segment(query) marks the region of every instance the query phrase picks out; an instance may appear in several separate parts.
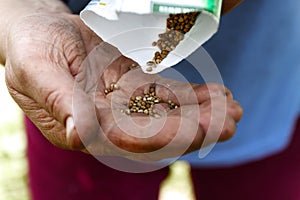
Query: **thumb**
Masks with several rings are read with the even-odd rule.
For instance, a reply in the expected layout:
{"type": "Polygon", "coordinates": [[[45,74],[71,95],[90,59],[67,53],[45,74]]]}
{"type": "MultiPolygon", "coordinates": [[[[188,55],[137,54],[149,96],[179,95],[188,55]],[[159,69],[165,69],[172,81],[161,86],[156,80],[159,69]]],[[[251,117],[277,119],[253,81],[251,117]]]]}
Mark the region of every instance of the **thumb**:
{"type": "MultiPolygon", "coordinates": [[[[11,63],[8,61],[5,68],[6,72],[6,81],[11,94],[22,109],[39,129],[47,139],[56,145],[64,148],[73,149],[83,149],[83,144],[82,139],[87,140],[92,137],[94,124],[90,123],[85,125],[88,131],[84,132],[85,135],[79,136],[73,122],[72,126],[73,112],[73,103],[74,87],[75,81],[67,65],[59,65],[52,62],[43,61],[37,62],[33,62],[25,64],[21,63],[11,63]],[[68,128],[68,137],[66,134],[66,128],[68,128]]],[[[77,95],[77,100],[81,102],[88,102],[90,97],[83,92],[77,92],[77,94],[81,94],[81,96],[77,95]]],[[[92,106],[92,104],[82,104],[80,111],[91,110],[91,108],[84,108],[88,106],[92,106]]],[[[86,122],[93,121],[88,119],[88,116],[83,113],[79,116],[87,116],[85,120],[86,122]]]]}
{"type": "Polygon", "coordinates": [[[35,83],[38,87],[33,87],[32,96],[35,99],[46,109],[49,114],[65,127],[66,141],[67,146],[72,149],[84,149],[84,144],[88,144],[99,131],[99,124],[95,115],[95,107],[91,96],[90,96],[78,86],[74,78],[71,74],[68,68],[48,66],[43,70],[47,70],[42,74],[47,74],[47,78],[41,80],[36,78],[35,83]],[[75,124],[81,124],[80,128],[84,126],[84,130],[77,129],[75,124]],[[82,120],[76,123],[73,118],[80,119],[82,120]],[[74,108],[74,105],[81,105],[78,107],[74,108]],[[76,114],[73,113],[76,108],[76,114]]]}

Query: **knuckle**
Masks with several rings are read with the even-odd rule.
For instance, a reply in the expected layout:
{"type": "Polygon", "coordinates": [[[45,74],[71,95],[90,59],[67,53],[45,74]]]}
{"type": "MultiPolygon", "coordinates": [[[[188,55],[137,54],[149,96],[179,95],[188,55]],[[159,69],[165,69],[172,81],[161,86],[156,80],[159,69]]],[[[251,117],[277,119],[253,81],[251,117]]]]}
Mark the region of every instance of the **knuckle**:
{"type": "Polygon", "coordinates": [[[225,141],[233,137],[234,134],[236,130],[236,125],[233,119],[231,118],[227,118],[225,124],[221,133],[220,140],[221,141],[225,141]]]}
{"type": "Polygon", "coordinates": [[[48,94],[45,99],[45,103],[47,111],[53,116],[57,116],[59,114],[59,110],[58,110],[62,102],[63,97],[63,93],[58,90],[53,90],[55,91],[49,91],[48,94]]]}

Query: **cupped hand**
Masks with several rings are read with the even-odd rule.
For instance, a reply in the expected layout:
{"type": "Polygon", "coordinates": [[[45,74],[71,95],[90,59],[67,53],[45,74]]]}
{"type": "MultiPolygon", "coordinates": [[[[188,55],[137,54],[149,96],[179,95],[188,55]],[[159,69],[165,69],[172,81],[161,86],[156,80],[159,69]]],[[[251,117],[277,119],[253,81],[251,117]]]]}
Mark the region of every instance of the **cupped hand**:
{"type": "Polygon", "coordinates": [[[69,14],[50,14],[44,13],[26,16],[11,26],[7,44],[6,77],[7,85],[12,96],[26,114],[41,131],[48,140],[57,146],[68,149],[75,149],[99,155],[118,155],[135,159],[154,160],[178,156],[198,149],[213,142],[229,139],[235,131],[235,126],[242,114],[241,107],[234,101],[230,91],[217,84],[200,85],[181,83],[163,78],[157,75],[146,75],[138,68],[132,69],[133,61],[121,55],[117,49],[105,43],[81,22],[78,16],[69,14]],[[124,114],[129,100],[132,96],[140,95],[155,83],[156,93],[163,101],[155,106],[160,118],[151,117],[140,113],[124,114]],[[114,91],[105,95],[105,89],[115,82],[119,87],[114,91]],[[168,99],[178,104],[178,108],[169,110],[167,104],[168,99]],[[87,56],[92,54],[96,51],[96,56],[87,56]],[[69,135],[66,134],[66,125],[69,135]]]}
{"type": "MultiPolygon", "coordinates": [[[[131,60],[125,57],[115,48],[108,44],[103,42],[92,51],[82,65],[76,79],[76,87],[73,102],[75,127],[73,131],[74,141],[82,141],[87,151],[95,155],[116,155],[139,160],[158,160],[171,157],[177,157],[218,141],[228,140],[234,134],[236,126],[242,115],[242,110],[240,106],[234,99],[230,91],[222,85],[211,83],[202,85],[180,82],[155,75],[146,74],[131,60]],[[136,99],[144,99],[144,103],[149,97],[150,90],[159,99],[150,112],[145,106],[134,113],[130,108],[136,99]],[[82,98],[82,90],[87,94],[88,98],[82,98]],[[149,115],[152,110],[156,114],[149,115]],[[87,109],[84,113],[81,108],[87,109]],[[170,106],[171,101],[174,105],[170,106]]],[[[140,106],[141,102],[136,101],[136,107],[140,106]]]]}

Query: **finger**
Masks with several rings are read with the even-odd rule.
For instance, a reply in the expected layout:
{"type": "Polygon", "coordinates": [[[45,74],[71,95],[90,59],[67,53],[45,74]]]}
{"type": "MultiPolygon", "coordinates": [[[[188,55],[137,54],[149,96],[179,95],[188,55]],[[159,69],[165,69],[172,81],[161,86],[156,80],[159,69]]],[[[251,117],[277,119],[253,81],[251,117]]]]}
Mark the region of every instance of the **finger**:
{"type": "Polygon", "coordinates": [[[232,99],[232,95],[230,91],[225,87],[219,84],[214,83],[210,83],[199,85],[200,84],[182,83],[167,79],[161,79],[157,81],[156,82],[156,91],[158,96],[165,100],[171,100],[175,103],[180,105],[199,104],[208,100],[215,97],[222,96],[227,96],[232,99]]]}
{"type": "Polygon", "coordinates": [[[203,102],[211,98],[218,96],[227,96],[232,98],[231,92],[225,87],[219,84],[214,83],[210,83],[201,85],[175,81],[176,80],[162,78],[158,75],[151,75],[143,73],[139,68],[135,70],[131,70],[127,73],[123,75],[119,82],[119,86],[125,86],[127,94],[133,94],[138,93],[142,94],[144,90],[148,90],[151,85],[155,84],[156,92],[157,96],[161,98],[166,102],[171,99],[175,103],[180,105],[193,104],[198,104],[203,102]]]}
{"type": "Polygon", "coordinates": [[[227,109],[228,115],[232,117],[233,118],[235,122],[239,122],[241,119],[243,115],[243,110],[241,106],[238,102],[233,100],[234,101],[230,101],[230,99],[227,103],[227,109]]]}
{"type": "Polygon", "coordinates": [[[206,146],[213,143],[226,140],[232,137],[235,132],[237,120],[234,119],[234,116],[236,119],[240,118],[239,114],[239,110],[235,110],[231,101],[233,100],[228,100],[228,98],[220,97],[216,97],[209,100],[200,105],[199,104],[200,119],[199,123],[203,129],[206,134],[204,145],[206,146]]]}
{"type": "MultiPolygon", "coordinates": [[[[168,152],[177,156],[184,153],[194,141],[197,137],[197,144],[201,144],[202,132],[199,128],[199,124],[193,120],[186,118],[182,118],[178,116],[174,116],[162,117],[158,119],[153,119],[155,118],[145,120],[146,117],[142,116],[136,116],[134,122],[134,123],[124,119],[124,121],[119,120],[118,124],[107,130],[106,134],[109,140],[117,147],[123,150],[135,153],[147,153],[151,152],[155,154],[160,154],[161,151],[168,152]],[[145,124],[146,120],[149,122],[145,124]],[[125,126],[129,129],[124,128],[125,126]]],[[[125,116],[127,118],[131,116],[125,116]]]]}
{"type": "Polygon", "coordinates": [[[241,117],[242,111],[241,107],[237,104],[232,101],[227,99],[227,101],[225,97],[216,97],[201,104],[197,107],[190,107],[193,105],[185,105],[180,107],[180,109],[171,110],[169,113],[171,115],[179,115],[182,117],[193,119],[199,118],[199,122],[200,126],[203,130],[206,135],[206,145],[216,142],[220,139],[222,141],[230,138],[234,134],[235,130],[235,125],[241,117]],[[186,112],[182,112],[182,110],[187,110],[186,112]]]}

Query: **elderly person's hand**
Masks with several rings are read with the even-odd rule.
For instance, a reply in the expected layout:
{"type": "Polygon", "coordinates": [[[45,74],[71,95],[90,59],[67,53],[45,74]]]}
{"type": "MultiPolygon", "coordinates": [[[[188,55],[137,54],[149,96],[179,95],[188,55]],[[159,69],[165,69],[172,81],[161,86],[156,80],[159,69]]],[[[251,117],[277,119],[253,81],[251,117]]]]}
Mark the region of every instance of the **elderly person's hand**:
{"type": "MultiPolygon", "coordinates": [[[[28,0],[19,1],[15,0],[8,1],[0,0],[2,14],[8,16],[1,22],[0,53],[0,60],[5,61],[6,79],[9,92],[25,113],[41,131],[48,140],[57,146],[68,149],[77,149],[87,152],[86,148],[101,155],[120,155],[133,157],[114,148],[112,144],[127,151],[141,153],[157,150],[169,143],[179,130],[178,123],[182,123],[181,128],[188,130],[192,127],[197,127],[195,135],[181,134],[176,143],[172,144],[173,150],[179,147],[187,148],[186,153],[200,148],[209,126],[217,126],[222,125],[221,131],[212,134],[221,134],[219,140],[225,140],[231,137],[235,130],[235,124],[240,119],[242,112],[240,106],[234,101],[229,91],[218,85],[201,86],[197,85],[192,86],[197,102],[188,98],[179,103],[171,94],[186,95],[179,91],[190,87],[186,84],[170,82],[173,88],[163,87],[165,80],[155,75],[145,75],[139,69],[131,70],[132,61],[120,55],[116,62],[110,64],[96,89],[94,102],[89,100],[91,96],[82,83],[86,83],[86,69],[85,58],[94,48],[102,44],[102,40],[83,24],[77,15],[70,14],[68,10],[60,1],[28,0]],[[148,136],[144,138],[136,133],[129,135],[118,127],[118,124],[112,116],[113,111],[123,105],[123,101],[133,93],[128,92],[134,88],[134,81],[139,81],[142,87],[144,81],[144,87],[149,87],[149,82],[157,82],[157,93],[165,100],[169,98],[180,105],[180,109],[162,111],[167,115],[161,117],[166,122],[157,134],[149,138],[149,133],[142,133],[148,136]],[[101,94],[111,81],[119,82],[120,90],[115,91],[108,95],[101,94]],[[95,129],[94,118],[88,118],[92,103],[94,104],[97,118],[102,130],[95,129]],[[212,102],[221,109],[219,113],[211,113],[212,102]],[[76,116],[73,112],[73,103],[84,102],[79,110],[75,105],[76,116]],[[218,115],[225,120],[220,123],[211,123],[213,118],[218,119],[218,115]],[[208,88],[215,94],[211,99],[208,88]],[[78,117],[85,117],[82,121],[78,121],[78,117]],[[81,86],[74,90],[74,84],[81,86]],[[113,107],[111,102],[115,102],[117,106],[113,107]],[[225,96],[226,106],[222,103],[225,96]],[[66,137],[66,125],[69,132],[66,137]],[[16,7],[20,10],[12,12],[16,7]],[[195,110],[200,112],[200,117],[195,110]],[[194,120],[186,120],[192,117],[194,120]],[[128,88],[127,92],[123,88],[128,88]]],[[[173,152],[165,152],[159,157],[153,157],[148,159],[158,159],[177,156],[183,152],[173,152]]],[[[144,116],[131,116],[137,119],[137,124],[142,123],[144,116]]],[[[118,54],[116,50],[112,50],[111,57],[118,54]]],[[[99,58],[105,60],[105,55],[98,54],[99,58]]]]}
{"type": "Polygon", "coordinates": [[[103,41],[82,23],[78,15],[72,15],[67,7],[61,1],[57,0],[48,1],[42,0],[30,0],[20,1],[16,0],[8,1],[0,1],[1,8],[6,7],[3,11],[7,16],[1,23],[6,22],[6,26],[2,29],[2,34],[6,34],[1,38],[1,58],[5,61],[6,81],[9,92],[25,113],[41,131],[47,139],[56,145],[66,148],[71,148],[66,139],[66,119],[72,115],[72,99],[73,95],[74,79],[82,62],[91,50],[97,45],[103,41]]]}
{"type": "Polygon", "coordinates": [[[135,159],[146,160],[157,160],[170,157],[176,157],[198,149],[214,142],[227,140],[234,134],[236,126],[242,115],[242,110],[238,103],[234,101],[231,92],[223,86],[213,83],[201,85],[181,82],[164,78],[158,75],[145,74],[139,67],[130,70],[131,66],[137,66],[133,61],[125,57],[115,48],[103,42],[88,55],[77,75],[73,101],[75,126],[71,130],[73,145],[78,148],[83,143],[89,152],[96,155],[119,155],[135,159]]]}

